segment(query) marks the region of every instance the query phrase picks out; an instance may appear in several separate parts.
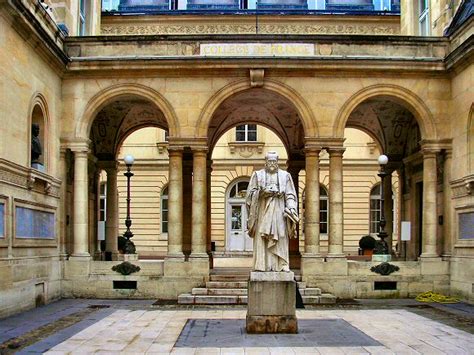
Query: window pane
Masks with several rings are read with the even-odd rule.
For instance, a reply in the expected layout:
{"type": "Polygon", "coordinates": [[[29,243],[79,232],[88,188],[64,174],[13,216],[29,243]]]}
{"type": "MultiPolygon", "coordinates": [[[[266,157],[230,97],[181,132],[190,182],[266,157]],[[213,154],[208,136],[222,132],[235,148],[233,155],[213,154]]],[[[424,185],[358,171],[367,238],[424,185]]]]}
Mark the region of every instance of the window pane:
{"type": "Polygon", "coordinates": [[[236,134],[236,141],[245,141],[245,132],[237,131],[236,134]]]}
{"type": "Polygon", "coordinates": [[[241,218],[241,206],[232,206],[231,221],[231,229],[234,230],[240,230],[242,229],[241,218]]]}
{"type": "Polygon", "coordinates": [[[257,136],[256,132],[249,132],[248,135],[248,141],[257,141],[257,136]]]}

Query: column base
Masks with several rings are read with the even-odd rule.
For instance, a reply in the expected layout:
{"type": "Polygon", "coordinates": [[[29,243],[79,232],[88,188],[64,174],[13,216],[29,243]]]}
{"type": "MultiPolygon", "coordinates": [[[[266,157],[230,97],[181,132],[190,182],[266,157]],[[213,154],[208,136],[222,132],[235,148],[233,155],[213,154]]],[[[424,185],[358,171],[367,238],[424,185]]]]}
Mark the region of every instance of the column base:
{"type": "Polygon", "coordinates": [[[346,255],[343,253],[331,253],[326,256],[326,261],[335,261],[343,259],[346,259],[346,255]]]}
{"type": "Polygon", "coordinates": [[[429,259],[434,261],[437,260],[441,260],[441,257],[439,255],[435,254],[432,254],[424,253],[420,255],[419,258],[424,260],[429,259]]]}
{"type": "Polygon", "coordinates": [[[209,255],[206,253],[192,253],[189,258],[190,259],[209,259],[209,255]]]}
{"type": "Polygon", "coordinates": [[[90,254],[88,253],[75,253],[77,254],[72,254],[69,258],[70,260],[79,261],[90,261],[92,258],[90,254]]]}
{"type": "Polygon", "coordinates": [[[318,259],[322,260],[325,258],[319,253],[303,253],[301,257],[304,259],[318,259]]]}
{"type": "Polygon", "coordinates": [[[165,258],[165,260],[182,261],[186,260],[185,259],[185,257],[183,253],[177,253],[175,254],[167,254],[165,258]]]}

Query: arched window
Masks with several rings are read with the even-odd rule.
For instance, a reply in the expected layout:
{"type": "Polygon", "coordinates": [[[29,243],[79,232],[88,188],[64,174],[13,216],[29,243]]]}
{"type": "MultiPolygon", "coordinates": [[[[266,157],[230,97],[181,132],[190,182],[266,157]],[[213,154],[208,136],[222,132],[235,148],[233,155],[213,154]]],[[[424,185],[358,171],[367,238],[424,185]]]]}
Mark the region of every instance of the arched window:
{"type": "Polygon", "coordinates": [[[379,232],[381,212],[381,202],[380,187],[380,183],[374,186],[371,190],[370,195],[370,222],[369,233],[374,234],[379,232]]]}
{"type": "Polygon", "coordinates": [[[329,214],[328,201],[328,193],[326,189],[323,185],[320,185],[320,234],[328,234],[328,218],[329,214]]]}
{"type": "Polygon", "coordinates": [[[168,233],[168,186],[167,186],[162,190],[161,197],[161,232],[164,233],[168,233]]]}

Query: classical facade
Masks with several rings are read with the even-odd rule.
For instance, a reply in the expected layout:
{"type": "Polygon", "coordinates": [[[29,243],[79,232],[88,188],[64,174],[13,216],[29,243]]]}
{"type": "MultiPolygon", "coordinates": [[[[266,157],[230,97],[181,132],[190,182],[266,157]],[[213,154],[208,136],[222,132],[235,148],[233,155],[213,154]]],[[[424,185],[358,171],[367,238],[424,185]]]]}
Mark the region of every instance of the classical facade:
{"type": "Polygon", "coordinates": [[[0,172],[0,316],[62,297],[123,297],[176,299],[178,295],[206,282],[213,267],[243,266],[227,255],[249,252],[244,237],[231,239],[227,230],[238,233],[239,197],[251,172],[261,167],[262,149],[276,140],[286,158],[287,169],[297,179],[303,220],[297,243],[289,246],[293,264],[309,287],[318,287],[339,297],[404,297],[431,290],[473,300],[474,249],[474,151],[472,21],[472,1],[374,1],[183,1],[103,1],[103,11],[97,1],[36,2],[32,0],[0,0],[1,119],[0,172]],[[136,131],[146,127],[160,128],[164,137],[157,137],[147,161],[136,159],[132,201],[148,206],[156,222],[139,224],[143,211],[133,217],[138,251],[155,259],[133,261],[142,271],[125,277],[111,270],[121,260],[117,240],[123,220],[122,203],[121,150],[136,131]],[[401,224],[406,221],[403,245],[396,246],[403,259],[392,262],[401,269],[385,277],[370,270],[374,263],[353,259],[360,236],[370,232],[370,191],[377,181],[377,152],[387,154],[389,175],[384,184],[385,212],[393,247],[401,241],[401,224]],[[228,135],[250,136],[255,125],[268,128],[268,140],[239,144],[228,135]],[[31,124],[39,125],[43,153],[38,162],[31,162],[31,124]],[[364,153],[350,146],[349,129],[365,132],[364,153]],[[101,234],[105,242],[105,253],[111,261],[102,260],[98,240],[101,234]],[[155,240],[142,234],[147,228],[155,231],[155,240]],[[380,290],[378,284],[389,281],[391,290],[380,290]],[[357,198],[366,200],[365,208],[357,210],[357,198]]]}

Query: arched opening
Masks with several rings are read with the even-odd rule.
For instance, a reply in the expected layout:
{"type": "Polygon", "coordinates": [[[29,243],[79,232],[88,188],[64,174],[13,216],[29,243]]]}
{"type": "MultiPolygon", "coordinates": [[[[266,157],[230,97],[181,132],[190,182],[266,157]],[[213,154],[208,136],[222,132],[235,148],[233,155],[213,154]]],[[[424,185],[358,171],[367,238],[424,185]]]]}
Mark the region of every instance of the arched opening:
{"type": "Polygon", "coordinates": [[[150,258],[163,257],[167,251],[167,234],[161,232],[161,218],[160,211],[162,206],[161,189],[167,183],[169,166],[167,150],[168,124],[163,112],[153,103],[141,97],[130,95],[111,102],[100,109],[91,125],[89,138],[91,143],[88,164],[88,218],[89,252],[97,258],[112,260],[118,256],[121,239],[117,238],[125,231],[127,180],[123,173],[127,170],[122,156],[129,154],[135,156],[135,161],[131,169],[134,175],[131,179],[131,213],[133,240],[140,258],[150,258]],[[105,240],[105,254],[100,242],[101,238],[105,240]]]}
{"type": "MultiPolygon", "coordinates": [[[[251,240],[245,238],[245,206],[242,197],[231,193],[244,181],[248,181],[253,171],[263,168],[266,151],[277,151],[279,155],[279,165],[292,175],[296,188],[299,182],[299,173],[304,165],[304,133],[302,121],[294,105],[286,98],[272,91],[264,89],[251,89],[241,91],[225,99],[215,110],[208,127],[209,165],[211,166],[209,204],[213,208],[210,223],[210,237],[214,258],[214,266],[219,266],[222,261],[218,258],[225,258],[232,254],[244,254],[252,250],[251,240]],[[216,210],[216,206],[221,206],[222,212],[216,210]]],[[[297,239],[290,242],[290,254],[294,255],[291,267],[299,267],[299,244],[297,239]]]]}
{"type": "Polygon", "coordinates": [[[261,169],[264,165],[265,153],[270,150],[278,151],[279,157],[279,165],[286,170],[287,153],[284,145],[278,136],[271,130],[259,124],[240,124],[223,133],[213,148],[211,157],[212,161],[212,171],[210,177],[210,203],[212,207],[211,240],[213,247],[215,265],[219,265],[223,258],[250,257],[253,249],[252,241],[248,236],[246,229],[247,215],[245,203],[245,194],[251,174],[256,169],[261,169]]]}
{"type": "MultiPolygon", "coordinates": [[[[369,135],[373,142],[373,147],[369,147],[372,151],[366,157],[370,173],[358,180],[361,186],[366,185],[366,192],[371,192],[371,186],[380,187],[380,178],[376,175],[380,169],[377,160],[378,156],[383,153],[389,157],[389,163],[384,167],[389,174],[384,179],[384,214],[387,222],[385,230],[389,235],[388,240],[390,246],[400,245],[399,224],[402,220],[411,222],[412,228],[412,241],[408,243],[409,250],[406,256],[410,259],[415,259],[421,254],[422,236],[421,230],[422,225],[423,165],[423,155],[421,151],[421,132],[420,127],[413,113],[397,99],[385,96],[368,99],[356,106],[349,116],[345,127],[355,128],[369,135]],[[397,218],[396,224],[392,223],[397,218]]],[[[370,198],[365,197],[369,204],[366,214],[370,219],[366,224],[369,228],[368,232],[377,234],[382,205],[377,205],[377,199],[370,193],[370,198]]],[[[355,244],[363,234],[350,236],[352,230],[363,231],[356,226],[358,220],[347,218],[349,222],[344,225],[345,235],[355,244]]],[[[351,155],[347,150],[344,156],[344,170],[351,166],[351,155]]],[[[344,189],[354,194],[354,189],[350,187],[350,177],[344,181],[344,189]]],[[[394,250],[393,255],[398,254],[402,250],[394,250]]],[[[345,211],[356,206],[345,206],[345,211]]],[[[346,211],[345,218],[349,216],[346,211]]]]}
{"type": "Polygon", "coordinates": [[[46,172],[48,168],[47,164],[48,162],[48,151],[47,130],[47,117],[43,107],[38,103],[34,105],[31,115],[31,136],[30,155],[29,153],[31,167],[32,167],[43,172],[46,172]]]}

